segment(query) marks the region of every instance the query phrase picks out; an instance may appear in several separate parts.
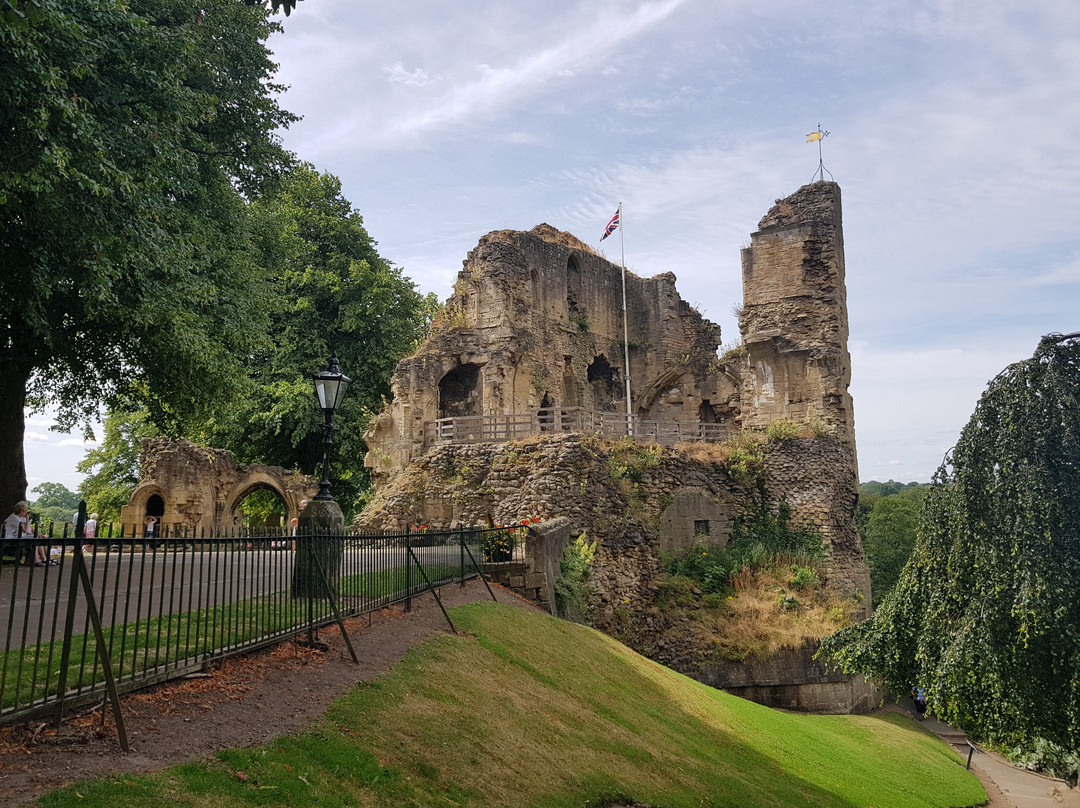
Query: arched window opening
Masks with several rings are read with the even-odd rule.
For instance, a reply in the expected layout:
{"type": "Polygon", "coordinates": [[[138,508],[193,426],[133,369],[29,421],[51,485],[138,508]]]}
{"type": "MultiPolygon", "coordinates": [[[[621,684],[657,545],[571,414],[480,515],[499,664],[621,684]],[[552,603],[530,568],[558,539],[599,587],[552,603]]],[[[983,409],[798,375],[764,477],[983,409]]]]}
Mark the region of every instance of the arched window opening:
{"type": "Polygon", "coordinates": [[[440,418],[482,415],[482,392],[480,386],[480,366],[469,363],[457,366],[443,376],[439,383],[439,406],[440,418]]]}
{"type": "Polygon", "coordinates": [[[587,369],[587,379],[593,390],[593,406],[598,410],[610,410],[613,404],[622,398],[619,374],[618,370],[611,366],[605,355],[601,354],[594,359],[587,369]]]}

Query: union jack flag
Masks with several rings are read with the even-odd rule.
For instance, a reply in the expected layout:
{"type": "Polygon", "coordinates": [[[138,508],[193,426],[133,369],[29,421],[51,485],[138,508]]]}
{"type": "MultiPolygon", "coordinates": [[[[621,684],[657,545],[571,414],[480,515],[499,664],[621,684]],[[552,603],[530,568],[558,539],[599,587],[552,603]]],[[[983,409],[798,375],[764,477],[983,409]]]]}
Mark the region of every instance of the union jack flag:
{"type": "Polygon", "coordinates": [[[604,233],[600,240],[601,242],[606,238],[614,233],[618,228],[620,224],[621,206],[620,207],[608,223],[604,233]]]}

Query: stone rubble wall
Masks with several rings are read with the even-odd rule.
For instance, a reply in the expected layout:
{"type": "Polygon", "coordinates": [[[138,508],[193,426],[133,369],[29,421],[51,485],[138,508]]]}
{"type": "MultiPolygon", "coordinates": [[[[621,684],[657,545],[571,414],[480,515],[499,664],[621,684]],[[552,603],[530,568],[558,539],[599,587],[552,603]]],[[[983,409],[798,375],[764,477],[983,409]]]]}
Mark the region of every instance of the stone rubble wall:
{"type": "MultiPolygon", "coordinates": [[[[354,528],[396,530],[420,521],[435,528],[518,523],[527,519],[565,518],[573,538],[584,532],[599,543],[590,582],[595,598],[594,622],[602,623],[620,605],[644,604],[649,599],[648,586],[660,571],[660,548],[685,549],[702,537],[694,535],[694,523],[707,520],[712,526],[707,540],[722,546],[730,537],[732,517],[746,508],[753,493],[731,479],[721,464],[697,461],[678,449],[652,449],[635,485],[615,472],[628,445],[580,435],[558,435],[502,444],[489,443],[436,446],[400,475],[355,519],[354,528]],[[696,493],[688,505],[687,490],[696,493]]],[[[827,548],[827,572],[836,587],[869,596],[869,579],[853,519],[855,499],[849,493],[851,467],[843,465],[845,443],[824,435],[770,444],[766,455],[766,479],[770,500],[791,505],[793,524],[813,523],[821,529],[827,548]]]]}
{"type": "Polygon", "coordinates": [[[701,665],[695,678],[704,683],[774,708],[819,713],[868,713],[881,701],[879,691],[861,676],[851,677],[834,672],[813,657],[818,647],[815,643],[796,650],[783,650],[766,660],[735,662],[720,660],[711,660],[701,665]]]}

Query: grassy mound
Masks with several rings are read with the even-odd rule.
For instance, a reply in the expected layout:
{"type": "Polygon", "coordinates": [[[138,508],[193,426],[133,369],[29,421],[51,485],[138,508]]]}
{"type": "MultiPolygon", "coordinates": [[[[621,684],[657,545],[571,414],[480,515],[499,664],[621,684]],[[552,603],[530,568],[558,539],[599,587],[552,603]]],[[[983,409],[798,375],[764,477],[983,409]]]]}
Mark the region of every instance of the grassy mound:
{"type": "Polygon", "coordinates": [[[237,806],[260,805],[378,806],[591,806],[634,801],[653,806],[967,806],[985,802],[985,793],[952,751],[903,717],[812,716],[780,713],[711,689],[645,659],[597,631],[532,612],[484,602],[455,609],[454,622],[473,636],[442,635],[426,641],[381,680],[363,684],[331,708],[324,722],[298,737],[285,737],[263,747],[222,752],[216,762],[184,765],[161,773],[80,784],[49,794],[41,803],[50,806],[237,806]]]}

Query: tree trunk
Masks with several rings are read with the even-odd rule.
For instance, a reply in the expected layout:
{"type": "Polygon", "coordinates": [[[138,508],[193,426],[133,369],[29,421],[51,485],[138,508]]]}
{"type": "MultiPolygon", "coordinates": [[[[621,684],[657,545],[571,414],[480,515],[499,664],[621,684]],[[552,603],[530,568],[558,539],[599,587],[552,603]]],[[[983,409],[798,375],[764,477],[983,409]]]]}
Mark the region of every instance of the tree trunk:
{"type": "Polygon", "coordinates": [[[15,503],[26,498],[27,483],[24,450],[26,386],[28,377],[9,365],[0,372],[0,509],[5,516],[11,512],[15,503]]]}

